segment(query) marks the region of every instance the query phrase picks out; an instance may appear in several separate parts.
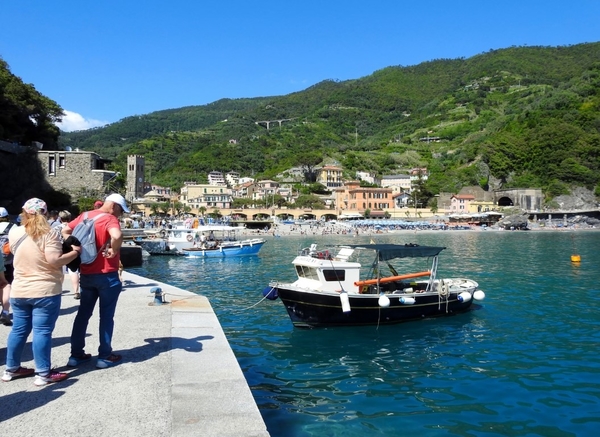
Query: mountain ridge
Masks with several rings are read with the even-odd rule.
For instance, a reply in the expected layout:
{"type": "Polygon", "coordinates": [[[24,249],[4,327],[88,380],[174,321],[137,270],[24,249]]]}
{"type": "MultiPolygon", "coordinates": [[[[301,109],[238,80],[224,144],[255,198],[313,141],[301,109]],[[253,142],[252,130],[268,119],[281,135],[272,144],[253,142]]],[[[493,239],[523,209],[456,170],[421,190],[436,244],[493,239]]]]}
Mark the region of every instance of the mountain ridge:
{"type": "Polygon", "coordinates": [[[600,43],[585,43],[571,46],[547,47],[515,47],[493,50],[468,58],[433,60],[409,67],[387,66],[363,78],[340,81],[328,79],[290,95],[237,99],[221,99],[211,104],[166,110],[126,118],[103,128],[61,134],[58,144],[94,151],[115,161],[115,168],[123,167],[128,154],[143,154],[152,169],[153,182],[177,188],[186,180],[205,180],[205,175],[211,170],[238,171],[244,175],[273,178],[287,168],[318,159],[339,162],[351,178],[357,170],[370,171],[379,175],[390,174],[415,166],[427,166],[431,176],[422,189],[432,195],[441,191],[458,192],[463,185],[489,186],[490,182],[506,188],[527,186],[541,188],[551,197],[568,192],[571,186],[582,186],[597,190],[600,166],[600,43]],[[292,119],[268,130],[257,121],[292,119]],[[440,140],[423,142],[429,136],[440,140]]]}

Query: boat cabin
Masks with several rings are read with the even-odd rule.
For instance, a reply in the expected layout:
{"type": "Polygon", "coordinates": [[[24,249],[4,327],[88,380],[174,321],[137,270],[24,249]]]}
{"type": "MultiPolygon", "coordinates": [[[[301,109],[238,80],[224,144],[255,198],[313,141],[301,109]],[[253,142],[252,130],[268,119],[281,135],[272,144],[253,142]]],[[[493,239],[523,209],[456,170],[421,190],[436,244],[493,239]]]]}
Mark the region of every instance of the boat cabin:
{"type": "Polygon", "coordinates": [[[295,284],[300,287],[320,291],[336,291],[338,292],[342,290],[358,292],[358,288],[353,284],[360,279],[360,270],[361,264],[356,262],[348,262],[347,260],[353,252],[353,249],[346,249],[340,258],[340,253],[335,256],[328,250],[316,251],[316,245],[312,245],[310,249],[304,249],[300,254],[293,262],[298,278],[295,284]]]}

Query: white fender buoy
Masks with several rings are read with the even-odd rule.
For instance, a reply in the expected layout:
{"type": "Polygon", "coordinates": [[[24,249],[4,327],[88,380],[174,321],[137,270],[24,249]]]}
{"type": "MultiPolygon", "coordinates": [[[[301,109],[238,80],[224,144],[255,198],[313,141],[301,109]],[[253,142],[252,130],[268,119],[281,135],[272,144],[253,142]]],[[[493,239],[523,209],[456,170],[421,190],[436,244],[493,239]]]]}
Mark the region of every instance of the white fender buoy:
{"type": "Polygon", "coordinates": [[[476,290],[473,295],[473,298],[476,300],[480,301],[485,299],[485,293],[481,290],[476,290]]]}
{"type": "Polygon", "coordinates": [[[348,293],[346,291],[342,290],[340,294],[340,299],[342,307],[342,311],[345,313],[350,312],[351,310],[348,293]]]}
{"type": "Polygon", "coordinates": [[[412,305],[416,303],[415,298],[411,297],[401,297],[399,300],[400,303],[406,305],[412,305]]]}
{"type": "Polygon", "coordinates": [[[471,300],[471,294],[467,292],[461,292],[457,297],[460,302],[467,302],[471,300]]]}
{"type": "Polygon", "coordinates": [[[384,294],[381,294],[378,300],[378,302],[379,306],[385,308],[389,307],[390,303],[390,299],[384,294]]]}

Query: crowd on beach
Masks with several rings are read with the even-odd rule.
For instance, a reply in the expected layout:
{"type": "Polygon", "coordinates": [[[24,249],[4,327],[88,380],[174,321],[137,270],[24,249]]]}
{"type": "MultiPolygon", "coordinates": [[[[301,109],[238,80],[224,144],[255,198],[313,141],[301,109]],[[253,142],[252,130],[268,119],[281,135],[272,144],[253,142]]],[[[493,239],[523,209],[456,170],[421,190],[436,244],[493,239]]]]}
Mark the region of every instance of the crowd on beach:
{"type": "MultiPolygon", "coordinates": [[[[403,232],[440,231],[513,231],[519,229],[510,227],[506,229],[498,224],[492,225],[481,225],[451,222],[446,217],[439,217],[434,220],[420,221],[409,221],[385,219],[370,219],[337,221],[309,220],[284,221],[276,220],[259,228],[240,227],[239,235],[246,236],[271,236],[276,237],[287,236],[348,235],[352,236],[385,234],[403,232]]],[[[218,220],[199,218],[182,218],[170,219],[150,217],[144,218],[124,219],[123,228],[144,229],[169,229],[182,224],[188,228],[195,228],[199,225],[229,225],[233,224],[227,218],[218,220]]],[[[551,221],[528,221],[526,230],[546,231],[553,230],[576,230],[600,228],[593,223],[577,220],[566,223],[555,219],[551,221]]]]}

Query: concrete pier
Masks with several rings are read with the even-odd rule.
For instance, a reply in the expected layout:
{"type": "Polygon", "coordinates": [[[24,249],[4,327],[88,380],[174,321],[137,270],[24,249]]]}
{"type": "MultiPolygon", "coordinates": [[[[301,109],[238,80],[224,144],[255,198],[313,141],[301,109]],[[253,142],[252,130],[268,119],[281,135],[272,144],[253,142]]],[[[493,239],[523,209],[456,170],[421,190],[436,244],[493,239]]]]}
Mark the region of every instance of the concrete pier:
{"type": "MultiPolygon", "coordinates": [[[[87,330],[86,352],[93,354],[93,359],[77,368],[66,367],[70,352],[70,331],[80,301],[74,299],[69,278],[65,279],[61,311],[53,336],[52,363],[55,370],[70,373],[67,380],[40,388],[35,386],[31,377],[0,383],[0,434],[13,437],[38,435],[49,436],[174,436],[263,437],[269,434],[241,370],[208,299],[181,289],[124,272],[125,287],[117,305],[113,343],[114,352],[123,355],[123,362],[110,369],[95,369],[98,344],[98,309],[94,312],[87,330]],[[152,287],[161,287],[166,304],[155,305],[152,287]]],[[[4,372],[6,356],[6,340],[11,327],[0,326],[0,370],[4,372]]],[[[34,368],[30,337],[23,354],[22,366],[34,368]]]]}

